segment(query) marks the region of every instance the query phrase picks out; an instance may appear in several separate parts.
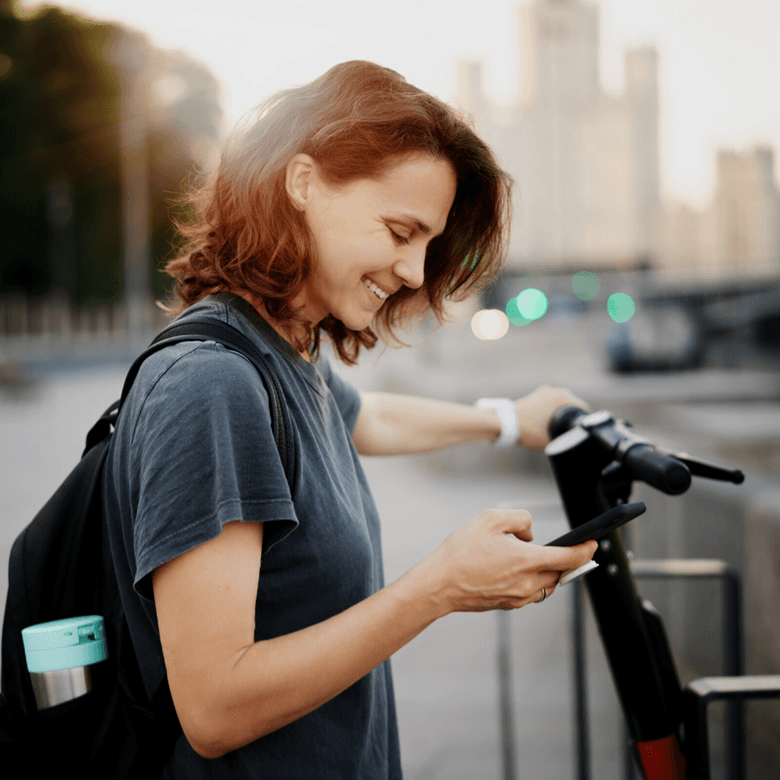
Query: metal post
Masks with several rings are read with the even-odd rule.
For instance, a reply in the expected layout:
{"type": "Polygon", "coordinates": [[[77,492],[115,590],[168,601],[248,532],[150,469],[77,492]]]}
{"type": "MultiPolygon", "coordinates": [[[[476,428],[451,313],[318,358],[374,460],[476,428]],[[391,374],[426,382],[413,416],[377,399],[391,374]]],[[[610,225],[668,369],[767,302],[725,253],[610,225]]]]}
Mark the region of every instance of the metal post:
{"type": "MultiPolygon", "coordinates": [[[[621,709],[619,713],[623,743],[624,775],[625,780],[635,780],[635,762],[633,742],[626,724],[625,718],[621,709]]],[[[623,540],[628,560],[632,561],[634,557],[633,551],[633,530],[630,523],[621,528],[619,534],[623,540]]]]}
{"type": "MultiPolygon", "coordinates": [[[[739,573],[730,567],[723,572],[723,599],[724,603],[723,630],[723,652],[724,674],[730,676],[739,676],[744,674],[742,643],[741,586],[739,573]]],[[[734,699],[726,703],[727,712],[725,731],[727,754],[728,777],[737,780],[744,780],[746,775],[745,732],[745,711],[744,700],[734,699]]]]}
{"type": "Polygon", "coordinates": [[[775,699],[780,697],[780,675],[720,677],[699,678],[690,682],[682,691],[682,706],[686,733],[688,770],[689,780],[709,780],[710,776],[708,731],[707,726],[707,707],[709,703],[720,700],[775,699]]]}
{"type": "MultiPolygon", "coordinates": [[[[632,573],[637,579],[642,578],[678,579],[683,578],[713,578],[721,581],[723,610],[722,638],[723,674],[730,677],[744,676],[744,664],[742,648],[741,576],[735,568],[720,560],[692,559],[688,560],[635,560],[631,562],[632,573]]],[[[746,770],[744,723],[744,702],[735,697],[727,701],[726,708],[725,736],[727,777],[731,780],[745,780],[746,770]]]]}
{"type": "Polygon", "coordinates": [[[577,580],[573,585],[573,647],[574,705],[574,715],[576,758],[576,780],[590,780],[590,764],[587,694],[585,636],[584,613],[584,604],[582,586],[582,580],[577,580]]]}
{"type": "Polygon", "coordinates": [[[517,780],[514,733],[512,710],[511,661],[510,657],[509,616],[507,612],[500,610],[497,612],[498,626],[498,653],[499,695],[503,772],[503,780],[517,780]]]}

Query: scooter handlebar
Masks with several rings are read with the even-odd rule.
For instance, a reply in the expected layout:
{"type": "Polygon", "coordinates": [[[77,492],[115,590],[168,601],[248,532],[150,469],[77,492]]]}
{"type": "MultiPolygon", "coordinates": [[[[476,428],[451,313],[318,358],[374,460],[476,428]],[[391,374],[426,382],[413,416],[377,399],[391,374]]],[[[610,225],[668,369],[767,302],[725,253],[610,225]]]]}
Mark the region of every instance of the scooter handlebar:
{"type": "MultiPolygon", "coordinates": [[[[592,417],[583,425],[595,439],[612,452],[614,457],[625,466],[634,478],[642,481],[669,495],[677,495],[686,491],[691,485],[691,473],[686,464],[672,455],[660,450],[650,443],[634,435],[624,426],[607,413],[603,412],[592,417]],[[592,418],[601,417],[596,422],[592,418]]],[[[560,408],[554,412],[548,424],[548,431],[552,439],[556,438],[575,426],[591,413],[576,406],[567,406],[560,408]]]]}
{"type": "Polygon", "coordinates": [[[548,433],[551,439],[556,438],[564,433],[576,425],[577,421],[583,417],[589,415],[587,411],[579,407],[573,406],[564,406],[554,411],[548,423],[548,433]]]}
{"type": "Polygon", "coordinates": [[[683,463],[672,456],[658,450],[652,445],[648,443],[640,443],[630,447],[623,456],[622,462],[636,478],[669,495],[678,495],[683,493],[691,486],[691,473],[683,463]]]}

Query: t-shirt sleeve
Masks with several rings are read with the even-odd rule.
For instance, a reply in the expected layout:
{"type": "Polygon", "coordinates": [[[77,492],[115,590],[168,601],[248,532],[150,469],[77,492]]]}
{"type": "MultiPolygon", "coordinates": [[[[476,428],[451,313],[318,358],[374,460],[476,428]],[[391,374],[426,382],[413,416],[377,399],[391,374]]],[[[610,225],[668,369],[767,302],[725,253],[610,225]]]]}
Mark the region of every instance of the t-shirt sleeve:
{"type": "Polygon", "coordinates": [[[254,366],[243,357],[213,343],[200,343],[176,359],[161,375],[143,401],[132,432],[131,449],[137,506],[133,527],[136,568],[134,587],[142,597],[152,598],[150,573],[158,566],[219,535],[224,523],[237,520],[264,523],[263,555],[299,524],[273,435],[267,392],[254,366]]]}
{"type": "Polygon", "coordinates": [[[360,397],[358,391],[342,379],[333,371],[328,359],[322,356],[319,368],[324,380],[331,392],[347,429],[352,435],[360,409],[360,397]]]}

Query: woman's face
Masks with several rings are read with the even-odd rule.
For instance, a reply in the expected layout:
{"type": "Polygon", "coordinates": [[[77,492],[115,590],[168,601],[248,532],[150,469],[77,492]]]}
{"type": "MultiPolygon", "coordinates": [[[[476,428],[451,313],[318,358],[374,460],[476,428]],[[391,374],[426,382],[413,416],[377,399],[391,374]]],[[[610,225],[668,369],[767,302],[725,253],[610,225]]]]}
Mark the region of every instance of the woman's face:
{"type": "Polygon", "coordinates": [[[422,155],[407,156],[377,179],[361,179],[336,187],[326,184],[319,175],[316,163],[309,156],[297,155],[287,167],[287,191],[293,202],[304,213],[316,250],[312,272],[297,303],[303,305],[307,320],[314,325],[330,313],[351,330],[361,330],[369,326],[386,299],[402,287],[418,288],[423,284],[426,250],[429,242],[443,231],[456,193],[456,176],[449,161],[422,155]]]}

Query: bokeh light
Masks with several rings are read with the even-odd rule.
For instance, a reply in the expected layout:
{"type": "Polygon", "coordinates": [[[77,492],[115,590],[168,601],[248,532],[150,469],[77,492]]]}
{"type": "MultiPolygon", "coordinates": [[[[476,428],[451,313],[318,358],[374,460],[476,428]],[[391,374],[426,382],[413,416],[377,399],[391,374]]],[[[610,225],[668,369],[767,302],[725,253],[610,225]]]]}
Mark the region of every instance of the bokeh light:
{"type": "Polygon", "coordinates": [[[628,294],[622,293],[614,293],[609,298],[607,304],[608,313],[613,320],[617,323],[622,323],[626,322],[632,318],[636,309],[633,299],[628,294]]]}
{"type": "Polygon", "coordinates": [[[517,297],[517,307],[521,316],[529,320],[536,320],[542,317],[548,309],[548,300],[543,292],[535,288],[527,288],[520,293],[517,297]]]}
{"type": "Polygon", "coordinates": [[[486,310],[481,310],[474,314],[471,320],[471,327],[472,331],[476,337],[482,340],[496,340],[501,338],[508,332],[509,326],[509,321],[506,315],[502,311],[495,309],[490,309],[486,310]]]}
{"type": "Polygon", "coordinates": [[[508,321],[517,326],[524,326],[530,323],[532,320],[525,318],[520,312],[518,305],[518,300],[516,296],[508,302],[505,310],[508,321]]]}
{"type": "Polygon", "coordinates": [[[572,279],[572,288],[574,293],[580,300],[589,301],[593,299],[599,292],[601,285],[599,278],[595,273],[587,271],[582,271],[574,275],[572,279]]]}

